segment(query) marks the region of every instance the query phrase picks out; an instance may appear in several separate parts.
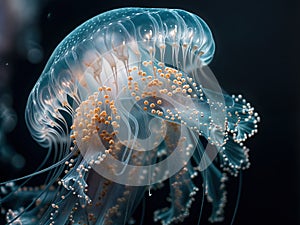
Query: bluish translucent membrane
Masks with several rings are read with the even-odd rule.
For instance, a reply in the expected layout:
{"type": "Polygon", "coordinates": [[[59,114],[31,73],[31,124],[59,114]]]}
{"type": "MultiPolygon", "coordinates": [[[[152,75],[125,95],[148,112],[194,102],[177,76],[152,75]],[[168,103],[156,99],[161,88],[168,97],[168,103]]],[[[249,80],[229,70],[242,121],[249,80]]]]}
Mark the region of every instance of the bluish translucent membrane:
{"type": "Polygon", "coordinates": [[[181,221],[188,216],[194,196],[202,184],[194,184],[193,180],[198,174],[202,175],[204,192],[213,205],[210,221],[222,221],[226,198],[225,183],[228,173],[237,177],[239,170],[249,168],[248,150],[243,144],[246,139],[256,133],[259,118],[253,107],[240,96],[231,96],[224,94],[213,74],[206,65],[212,60],[215,48],[212,35],[206,23],[199,17],[186,11],[175,9],[122,8],[101,14],[89,20],[77,28],[62,41],[52,55],[29,97],[26,109],[26,121],[34,139],[54,154],[54,165],[47,169],[35,173],[47,172],[48,176],[44,186],[33,190],[23,187],[27,181],[19,186],[6,187],[8,183],[3,183],[5,190],[17,195],[21,201],[15,208],[7,212],[7,221],[16,224],[123,224],[128,222],[147,189],[151,196],[151,189],[156,190],[167,184],[170,190],[170,208],[158,210],[154,214],[154,220],[166,224],[181,221]],[[35,204],[35,209],[30,205],[23,211],[21,207],[26,201],[35,204]]]}

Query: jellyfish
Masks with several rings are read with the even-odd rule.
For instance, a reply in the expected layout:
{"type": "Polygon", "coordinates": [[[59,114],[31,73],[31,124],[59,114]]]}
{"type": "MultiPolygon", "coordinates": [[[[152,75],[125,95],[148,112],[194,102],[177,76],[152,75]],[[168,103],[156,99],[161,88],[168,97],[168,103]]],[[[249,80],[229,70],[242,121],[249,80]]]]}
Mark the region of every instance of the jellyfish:
{"type": "Polygon", "coordinates": [[[164,187],[169,190],[169,207],[158,209],[154,212],[154,221],[165,225],[183,221],[189,214],[193,201],[198,201],[196,194],[199,189],[212,205],[210,222],[223,221],[226,201],[226,193],[225,186],[228,175],[237,176],[240,171],[249,167],[248,148],[244,146],[244,141],[256,133],[259,117],[252,106],[240,95],[235,96],[226,94],[219,85],[217,80],[207,65],[212,60],[215,49],[212,33],[206,23],[198,16],[180,9],[142,8],[120,8],[103,13],[87,21],[73,31],[58,45],[29,96],[25,114],[27,125],[34,139],[43,147],[49,150],[44,161],[52,161],[52,166],[44,167],[44,162],[33,174],[10,181],[1,183],[1,205],[16,199],[15,203],[6,213],[7,224],[97,224],[106,225],[131,223],[134,212],[146,193],[154,198],[156,193],[164,187]],[[27,187],[32,177],[46,173],[45,183],[38,187],[27,187]],[[200,184],[194,179],[199,176],[203,177],[200,184]]]}

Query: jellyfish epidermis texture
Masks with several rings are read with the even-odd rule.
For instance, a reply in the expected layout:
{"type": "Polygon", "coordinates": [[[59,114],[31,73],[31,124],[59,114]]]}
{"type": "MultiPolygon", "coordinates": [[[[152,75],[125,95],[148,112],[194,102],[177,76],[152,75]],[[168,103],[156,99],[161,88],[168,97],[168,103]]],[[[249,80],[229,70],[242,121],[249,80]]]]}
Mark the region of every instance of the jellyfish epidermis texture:
{"type": "Polygon", "coordinates": [[[44,162],[34,174],[9,182],[2,183],[2,204],[15,198],[17,203],[6,212],[7,223],[18,224],[122,224],[131,221],[133,213],[147,190],[150,195],[165,186],[169,189],[169,207],[155,210],[153,220],[166,224],[182,221],[188,216],[194,201],[196,192],[201,188],[212,205],[210,222],[222,221],[226,201],[226,193],[225,186],[227,174],[237,176],[240,170],[249,168],[248,151],[243,142],[257,132],[258,115],[253,108],[241,95],[233,96],[224,93],[207,65],[213,58],[215,46],[211,32],[206,23],[198,16],[183,10],[170,9],[123,8],[103,13],[85,22],[66,37],[57,47],[48,62],[41,76],[30,94],[26,109],[26,121],[33,138],[49,151],[46,161],[52,156],[53,165],[43,170],[44,162]],[[47,178],[41,187],[26,187],[32,177],[41,173],[47,173],[47,178]],[[195,177],[202,176],[202,183],[195,183],[195,177]]]}

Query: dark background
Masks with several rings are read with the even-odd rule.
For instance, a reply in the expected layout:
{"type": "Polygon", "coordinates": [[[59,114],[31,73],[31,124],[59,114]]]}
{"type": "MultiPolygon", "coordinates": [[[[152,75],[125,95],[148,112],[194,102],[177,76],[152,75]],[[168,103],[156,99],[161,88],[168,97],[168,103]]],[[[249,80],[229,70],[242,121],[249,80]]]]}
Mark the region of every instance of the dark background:
{"type": "MultiPolygon", "coordinates": [[[[87,0],[83,1],[57,0],[48,2],[41,11],[37,21],[41,34],[41,45],[45,54],[43,60],[37,64],[33,64],[15,54],[11,61],[13,76],[11,86],[14,101],[13,106],[18,116],[18,126],[8,135],[8,142],[26,158],[26,165],[21,171],[11,168],[7,165],[1,165],[1,172],[2,178],[10,178],[30,173],[38,166],[45,154],[46,150],[41,149],[32,139],[25,125],[24,112],[27,97],[51,54],[60,41],[70,32],[79,25],[88,19],[107,10],[127,6],[181,8],[199,15],[207,22],[213,33],[216,44],[216,51],[214,59],[210,66],[220,84],[228,93],[237,94],[241,93],[256,109],[259,113],[262,121],[259,125],[259,133],[246,143],[250,150],[251,168],[243,173],[241,199],[234,224],[251,225],[300,224],[300,198],[299,194],[300,168],[299,140],[300,136],[298,129],[300,124],[299,113],[299,89],[300,85],[298,57],[299,51],[299,41],[300,18],[299,1],[265,0],[242,1],[238,0],[220,1],[214,0],[148,1],[144,0],[134,1],[115,1],[87,0]]],[[[226,211],[226,220],[223,224],[229,224],[234,210],[237,193],[238,179],[232,179],[228,186],[229,202],[226,211]]],[[[156,208],[155,199],[158,195],[154,194],[147,203],[145,220],[143,224],[152,224],[150,208],[156,208]]],[[[197,224],[199,207],[199,203],[194,203],[192,214],[185,224],[197,224]]],[[[207,219],[210,207],[206,201],[204,213],[201,224],[208,224],[207,219]]],[[[199,193],[196,197],[200,203],[201,194],[199,193]]]]}

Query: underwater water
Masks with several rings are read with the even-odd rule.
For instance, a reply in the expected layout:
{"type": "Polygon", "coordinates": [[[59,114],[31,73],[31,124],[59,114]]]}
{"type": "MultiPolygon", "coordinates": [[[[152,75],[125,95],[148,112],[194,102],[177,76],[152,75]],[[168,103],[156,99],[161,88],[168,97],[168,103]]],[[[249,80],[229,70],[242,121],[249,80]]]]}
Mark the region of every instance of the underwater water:
{"type": "MultiPolygon", "coordinates": [[[[147,224],[168,224],[177,221],[181,224],[197,224],[200,217],[200,224],[206,224],[210,221],[228,224],[237,217],[237,224],[246,224],[254,219],[249,218],[250,211],[257,215],[272,206],[264,204],[249,204],[260,196],[265,187],[261,181],[257,186],[248,181],[260,180],[268,171],[267,167],[259,167],[263,150],[259,146],[261,134],[245,142],[251,145],[248,159],[248,149],[244,146],[245,139],[255,133],[258,114],[243,96],[261,111],[263,98],[257,99],[263,89],[250,93],[243,89],[244,76],[232,78],[231,72],[221,71],[229,58],[237,54],[237,50],[223,51],[220,30],[211,19],[211,15],[193,10],[169,10],[163,7],[156,9],[127,8],[103,13],[84,23],[90,16],[76,21],[77,25],[85,23],[57,45],[74,27],[62,32],[63,23],[58,23],[57,17],[58,11],[53,10],[50,2],[43,15],[47,24],[56,20],[57,30],[47,31],[50,50],[44,50],[45,59],[32,70],[42,74],[40,78],[24,77],[24,101],[32,88],[26,107],[26,122],[33,138],[43,147],[41,148],[25,133],[20,140],[11,142],[16,132],[8,133],[8,141],[26,160],[21,174],[30,176],[13,183],[3,183],[1,196],[3,216],[17,224],[51,224],[84,223],[97,224],[122,224],[126,223],[147,224]],[[241,170],[249,167],[251,161],[250,169],[241,175],[241,170]],[[58,45],[52,56],[49,53],[58,45]],[[50,37],[58,41],[53,43],[50,37]],[[226,53],[223,57],[218,54],[226,53]]],[[[234,25],[228,34],[237,47],[243,42],[234,32],[234,25]]],[[[19,124],[25,124],[23,117],[26,103],[21,103],[22,110],[17,109],[19,124]]],[[[253,73],[253,79],[248,79],[247,86],[256,85],[257,77],[253,73]]],[[[265,113],[261,112],[263,125],[273,117],[264,118],[265,113]]],[[[0,178],[4,181],[20,176],[6,173],[8,179],[0,178]]],[[[273,164],[274,154],[263,165],[273,164]]],[[[265,192],[262,202],[268,200],[269,192],[265,192]]],[[[14,97],[14,107],[21,101],[14,97]]],[[[40,55],[38,47],[32,56],[40,55]]],[[[264,178],[270,180],[270,175],[264,178]]]]}

